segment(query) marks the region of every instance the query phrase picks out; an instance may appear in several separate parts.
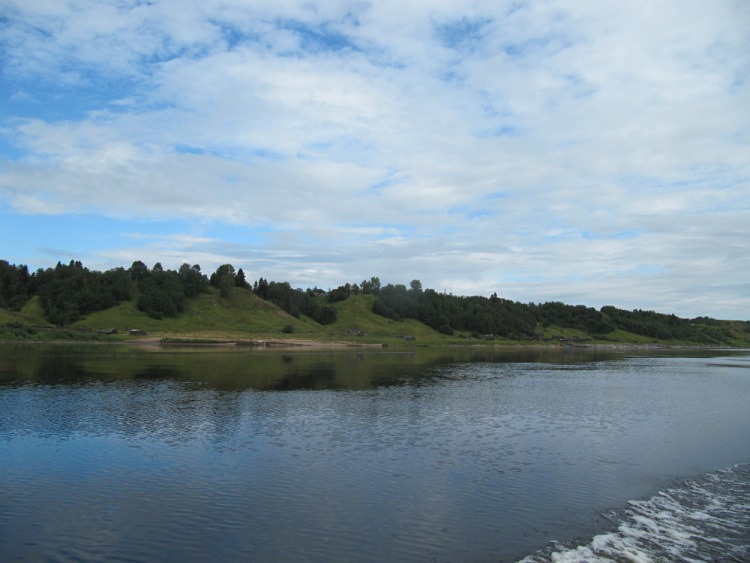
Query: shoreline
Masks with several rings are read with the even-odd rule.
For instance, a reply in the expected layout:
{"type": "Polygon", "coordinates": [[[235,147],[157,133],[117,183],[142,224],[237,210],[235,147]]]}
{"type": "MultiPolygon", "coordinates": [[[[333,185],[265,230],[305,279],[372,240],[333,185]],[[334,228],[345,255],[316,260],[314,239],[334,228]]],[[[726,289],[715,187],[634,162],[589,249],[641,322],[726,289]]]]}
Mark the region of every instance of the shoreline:
{"type": "Polygon", "coordinates": [[[655,342],[647,343],[625,342],[534,342],[512,341],[491,343],[478,341],[470,342],[428,343],[376,342],[358,342],[343,340],[331,340],[268,338],[258,338],[204,337],[155,336],[123,339],[0,339],[0,343],[16,343],[26,345],[61,344],[88,345],[121,345],[148,348],[225,348],[244,349],[256,351],[295,351],[365,349],[373,350],[388,349],[422,350],[460,348],[491,349],[554,349],[576,351],[599,350],[745,350],[749,347],[705,344],[672,344],[655,342]]]}

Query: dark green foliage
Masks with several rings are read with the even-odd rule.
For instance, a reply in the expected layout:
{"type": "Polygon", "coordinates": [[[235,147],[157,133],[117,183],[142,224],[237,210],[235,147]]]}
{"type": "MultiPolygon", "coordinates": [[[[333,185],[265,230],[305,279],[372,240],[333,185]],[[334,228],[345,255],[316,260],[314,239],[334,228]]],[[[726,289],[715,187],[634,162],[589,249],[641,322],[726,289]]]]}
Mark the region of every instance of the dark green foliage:
{"type": "Polygon", "coordinates": [[[201,273],[201,269],[200,265],[195,265],[191,266],[187,263],[183,263],[179,270],[179,275],[186,298],[190,298],[207,291],[209,286],[209,281],[207,277],[201,273]]]}
{"type": "Polygon", "coordinates": [[[420,280],[413,280],[408,291],[404,285],[387,285],[381,289],[373,307],[374,313],[396,320],[407,318],[416,319],[445,334],[452,334],[455,329],[480,334],[493,334],[509,337],[524,337],[534,335],[536,319],[527,306],[498,298],[490,299],[478,296],[462,297],[438,293],[430,289],[422,290],[420,280]]]}
{"type": "MultiPolygon", "coordinates": [[[[397,321],[406,318],[416,319],[447,335],[459,330],[485,339],[489,335],[511,338],[532,338],[538,325],[573,329],[603,338],[616,329],[658,340],[711,344],[742,344],[750,340],[750,322],[727,322],[703,317],[684,319],[671,315],[639,310],[627,311],[608,306],[599,311],[582,305],[573,306],[558,302],[521,304],[500,298],[495,294],[488,298],[479,296],[459,297],[423,288],[419,280],[412,280],[408,286],[391,284],[381,287],[379,278],[374,277],[359,284],[345,284],[326,294],[321,289],[293,289],[287,282],[269,282],[261,277],[251,288],[259,297],[270,301],[294,317],[306,316],[321,324],[331,324],[337,320],[337,309],[329,305],[359,293],[376,295],[372,312],[397,321]]],[[[90,313],[108,308],[129,299],[137,288],[137,308],[156,319],[177,315],[184,310],[186,300],[207,291],[211,284],[227,297],[234,287],[250,289],[242,269],[235,271],[231,264],[221,265],[209,280],[198,265],[182,264],[178,271],[165,270],[159,262],[150,270],[142,261],[133,262],[129,269],[117,268],[103,272],[89,271],[79,260],[30,273],[27,267],[0,260],[0,308],[18,311],[33,296],[37,295],[47,320],[59,326],[73,323],[90,313]]],[[[8,325],[3,330],[15,337],[23,338],[29,335],[29,329],[8,325]]]]}
{"type": "Polygon", "coordinates": [[[337,319],[337,313],[336,309],[330,306],[321,306],[315,310],[312,316],[314,320],[322,325],[326,325],[334,323],[337,319]]]}
{"type": "Polygon", "coordinates": [[[300,312],[300,305],[302,301],[306,296],[301,290],[293,290],[288,282],[270,282],[267,291],[267,299],[272,302],[285,311],[296,318],[299,318],[300,312]]]}
{"type": "Polygon", "coordinates": [[[132,281],[138,282],[148,276],[150,272],[146,264],[141,261],[134,261],[128,271],[130,277],[132,281]]]}
{"type": "Polygon", "coordinates": [[[732,339],[732,335],[729,326],[725,323],[704,317],[699,317],[695,319],[683,319],[676,316],[648,311],[639,310],[628,311],[609,306],[604,306],[601,311],[621,329],[637,334],[663,340],[676,340],[705,343],[720,344],[732,339]]]}
{"type": "Polygon", "coordinates": [[[35,283],[47,321],[57,325],[69,324],[92,312],[106,309],[130,298],[130,275],[121,267],[103,273],[89,270],[79,261],[71,261],[67,266],[59,262],[54,269],[38,270],[35,275],[35,283]]]}
{"type": "Polygon", "coordinates": [[[340,286],[333,290],[329,292],[328,297],[328,302],[333,303],[343,301],[348,298],[351,294],[351,286],[347,282],[347,284],[340,286]]]}
{"type": "Polygon", "coordinates": [[[160,263],[156,263],[151,271],[143,262],[136,261],[128,271],[130,277],[136,284],[140,295],[136,304],[137,308],[155,319],[161,319],[165,317],[175,317],[184,310],[186,299],[196,296],[207,291],[209,286],[208,278],[202,273],[200,266],[183,263],[178,271],[164,269],[160,263]]]}
{"type": "Polygon", "coordinates": [[[370,281],[366,280],[363,280],[360,285],[362,294],[370,294],[377,295],[381,288],[381,283],[379,277],[371,277],[370,281]]]}
{"type": "Polygon", "coordinates": [[[150,272],[141,278],[138,284],[140,295],[137,302],[137,308],[156,320],[165,317],[174,317],[184,310],[186,295],[179,273],[173,270],[164,270],[158,262],[150,272]]]}
{"type": "Polygon", "coordinates": [[[244,272],[242,268],[237,270],[235,278],[235,285],[240,288],[249,290],[251,285],[246,281],[246,277],[244,272]]]}
{"type": "Polygon", "coordinates": [[[253,292],[259,297],[265,300],[269,299],[268,298],[268,291],[269,283],[262,277],[254,283],[253,288],[253,292]]]}
{"type": "MultiPolygon", "coordinates": [[[[139,296],[136,307],[153,317],[175,316],[184,309],[185,298],[194,296],[206,290],[209,281],[200,272],[200,266],[183,264],[179,272],[164,269],[160,263],[155,264],[151,271],[142,261],[135,261],[127,271],[122,267],[102,272],[90,271],[79,261],[72,261],[67,265],[58,262],[55,268],[41,269],[27,279],[27,298],[32,294],[38,294],[46,319],[55,325],[68,325],[91,313],[109,308],[121,302],[130,300],[134,286],[138,288],[139,296]]],[[[4,263],[0,262],[0,281],[2,277],[4,263]]],[[[11,303],[3,303],[8,309],[11,303]]],[[[20,274],[23,278],[24,266],[20,274]]],[[[22,298],[16,297],[18,303],[22,298]]]]}
{"type": "Polygon", "coordinates": [[[417,301],[410,296],[407,292],[406,286],[401,284],[394,285],[389,284],[381,289],[373,306],[373,312],[397,321],[403,318],[418,318],[417,307],[417,301]]]}
{"type": "Polygon", "coordinates": [[[216,271],[210,276],[210,284],[214,287],[220,290],[220,295],[225,298],[229,296],[229,290],[237,285],[237,276],[234,267],[230,264],[225,264],[218,267],[216,271]]]}
{"type": "Polygon", "coordinates": [[[236,272],[232,264],[225,264],[218,267],[216,271],[211,275],[209,281],[212,286],[220,290],[220,295],[225,298],[229,296],[230,290],[234,287],[250,290],[250,286],[246,279],[246,275],[241,267],[236,272]]]}
{"type": "Polygon", "coordinates": [[[36,338],[39,333],[39,328],[28,326],[15,322],[10,322],[8,323],[0,323],[0,338],[4,339],[23,340],[23,339],[36,338]]]}
{"type": "Polygon", "coordinates": [[[304,291],[300,289],[293,289],[288,282],[269,282],[261,278],[253,284],[253,291],[260,297],[273,303],[286,312],[296,318],[303,314],[322,324],[329,324],[336,321],[337,315],[336,309],[329,306],[321,306],[317,299],[322,292],[316,289],[304,291]]]}
{"type": "Polygon", "coordinates": [[[554,325],[564,328],[572,328],[595,334],[607,334],[616,328],[614,321],[603,313],[592,308],[581,305],[573,306],[558,302],[549,302],[537,305],[531,304],[530,307],[537,317],[538,321],[545,326],[554,325]]]}
{"type": "Polygon", "coordinates": [[[225,275],[231,278],[234,283],[236,275],[234,267],[230,264],[225,264],[218,267],[216,271],[210,276],[210,284],[214,287],[219,289],[220,281],[225,275]]]}
{"type": "Polygon", "coordinates": [[[18,266],[9,264],[6,260],[0,260],[0,307],[16,311],[19,311],[28,300],[33,292],[32,281],[27,266],[23,265],[18,266]]]}

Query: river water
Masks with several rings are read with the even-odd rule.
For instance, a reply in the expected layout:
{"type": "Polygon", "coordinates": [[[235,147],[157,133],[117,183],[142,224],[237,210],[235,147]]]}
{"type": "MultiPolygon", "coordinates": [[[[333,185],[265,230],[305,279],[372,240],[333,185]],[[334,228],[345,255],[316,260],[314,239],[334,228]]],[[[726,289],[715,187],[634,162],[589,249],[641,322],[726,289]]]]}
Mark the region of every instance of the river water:
{"type": "Polygon", "coordinates": [[[579,561],[750,560],[750,354],[741,351],[659,352],[521,349],[461,349],[403,352],[385,350],[295,352],[87,345],[0,345],[0,561],[119,561],[579,561]]]}

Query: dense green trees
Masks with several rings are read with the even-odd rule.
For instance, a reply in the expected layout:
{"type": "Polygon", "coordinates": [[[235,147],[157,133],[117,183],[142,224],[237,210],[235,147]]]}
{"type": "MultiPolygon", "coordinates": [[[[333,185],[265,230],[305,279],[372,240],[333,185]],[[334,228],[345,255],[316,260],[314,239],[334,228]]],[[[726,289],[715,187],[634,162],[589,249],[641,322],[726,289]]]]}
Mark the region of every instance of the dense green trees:
{"type": "Polygon", "coordinates": [[[607,334],[617,327],[609,316],[595,309],[581,305],[573,306],[558,302],[548,302],[536,305],[532,304],[528,305],[539,322],[544,326],[554,325],[565,328],[572,328],[595,334],[607,334]]]}
{"type": "Polygon", "coordinates": [[[288,282],[269,282],[263,278],[259,278],[253,285],[253,292],[263,299],[270,301],[289,314],[298,319],[302,313],[321,324],[330,324],[336,321],[337,317],[336,308],[320,304],[318,297],[322,293],[316,289],[293,289],[288,282]]]}
{"type": "Polygon", "coordinates": [[[0,260],[0,308],[4,308],[16,311],[20,310],[29,298],[34,289],[31,286],[31,278],[27,266],[23,265],[17,266],[4,260],[0,260]]]}
{"type": "Polygon", "coordinates": [[[40,298],[42,307],[49,322],[58,325],[69,324],[92,312],[106,309],[131,298],[131,286],[127,272],[122,267],[104,272],[91,271],[84,267],[81,262],[72,260],[66,265],[58,262],[54,269],[39,270],[34,274],[32,284],[40,298]]]}
{"type": "Polygon", "coordinates": [[[157,262],[151,269],[141,261],[134,261],[129,269],[117,268],[102,272],[88,270],[79,260],[30,273],[28,267],[0,260],[0,308],[19,312],[32,296],[37,296],[48,321],[57,325],[70,324],[90,313],[111,307],[134,298],[138,309],[157,319],[178,315],[183,311],[188,300],[214,288],[222,298],[228,298],[237,288],[254,292],[259,297],[273,303],[294,317],[308,316],[322,325],[337,321],[337,308],[331,305],[359,294],[374,295],[373,313],[396,320],[409,318],[418,320],[447,335],[459,331],[478,337],[489,335],[512,338],[535,338],[540,332],[538,328],[553,326],[578,330],[594,336],[603,336],[616,329],[655,339],[719,344],[732,341],[732,330],[750,332],[750,323],[732,324],[707,318],[684,319],[671,315],[639,310],[628,311],[609,306],[599,310],[581,305],[572,306],[557,302],[523,304],[500,298],[495,294],[489,297],[451,295],[424,288],[419,280],[413,279],[408,286],[400,284],[381,286],[380,279],[373,277],[358,284],[344,284],[326,293],[319,289],[293,289],[289,283],[269,281],[261,277],[250,287],[244,271],[224,263],[208,278],[198,265],[182,264],[177,271],[165,269],[157,262]]]}
{"type": "Polygon", "coordinates": [[[627,331],[657,339],[667,340],[671,339],[707,343],[721,343],[732,336],[727,325],[705,317],[700,317],[691,320],[679,318],[673,314],[664,314],[651,311],[636,310],[630,311],[623,310],[610,306],[604,306],[602,311],[617,327],[627,331]]]}
{"type": "Polygon", "coordinates": [[[127,271],[121,267],[102,272],[88,270],[80,261],[71,261],[67,264],[58,263],[54,268],[40,269],[29,276],[26,266],[12,266],[0,260],[0,306],[18,311],[31,295],[38,294],[47,321],[57,325],[67,325],[93,312],[106,309],[131,298],[137,291],[137,307],[154,318],[176,315],[183,310],[186,298],[190,298],[205,290],[209,282],[200,272],[200,266],[183,264],[179,271],[164,270],[159,262],[151,270],[141,261],[135,261],[127,271]]]}
{"type": "Polygon", "coordinates": [[[231,264],[225,264],[218,267],[216,271],[210,276],[210,285],[220,290],[221,297],[228,297],[231,288],[236,286],[236,274],[234,268],[231,264]]]}
{"type": "Polygon", "coordinates": [[[367,280],[363,280],[360,285],[361,291],[364,294],[370,294],[377,295],[381,288],[381,283],[379,277],[371,277],[369,281],[367,280]]]}
{"type": "Polygon", "coordinates": [[[343,301],[349,297],[352,293],[352,287],[348,283],[331,290],[328,294],[328,302],[333,303],[343,301]]]}
{"type": "Polygon", "coordinates": [[[202,274],[200,265],[190,265],[184,262],[179,269],[178,273],[182,286],[184,294],[186,298],[191,298],[207,291],[208,283],[206,276],[202,274]]]}
{"type": "Polygon", "coordinates": [[[456,330],[467,331],[479,335],[491,334],[508,337],[522,337],[534,335],[537,320],[527,306],[503,299],[479,297],[461,297],[437,292],[431,289],[423,290],[420,280],[412,280],[408,291],[405,285],[387,285],[381,289],[373,305],[373,312],[392,319],[411,318],[418,320],[443,333],[451,334],[456,330]]]}
{"type": "Polygon", "coordinates": [[[128,271],[131,279],[137,286],[139,293],[137,301],[137,308],[146,313],[152,318],[159,319],[166,317],[174,317],[184,310],[186,299],[205,291],[208,284],[206,279],[200,272],[200,266],[183,264],[179,271],[165,270],[160,263],[156,263],[150,272],[141,261],[135,262],[128,271]]]}

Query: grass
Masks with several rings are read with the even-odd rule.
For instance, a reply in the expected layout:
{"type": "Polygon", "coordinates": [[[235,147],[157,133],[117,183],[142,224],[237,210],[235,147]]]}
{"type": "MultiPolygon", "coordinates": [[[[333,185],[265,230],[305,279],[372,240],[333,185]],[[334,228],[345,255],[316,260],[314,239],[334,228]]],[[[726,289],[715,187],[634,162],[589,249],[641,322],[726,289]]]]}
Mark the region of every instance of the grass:
{"type": "Polygon", "coordinates": [[[38,296],[34,296],[28,301],[20,311],[12,311],[0,308],[0,323],[22,323],[20,324],[42,327],[47,327],[51,326],[44,317],[44,313],[38,296]]]}
{"type": "Polygon", "coordinates": [[[94,333],[102,330],[115,329],[119,332],[116,338],[123,339],[130,329],[146,330],[150,337],[166,338],[175,341],[190,339],[194,341],[230,339],[304,339],[324,341],[346,341],[362,344],[381,344],[411,346],[447,344],[459,341],[460,336],[448,337],[413,319],[396,321],[372,314],[373,295],[356,295],[332,305],[337,309],[337,321],[329,325],[320,325],[304,315],[297,319],[252,293],[238,288],[233,288],[228,297],[223,299],[215,289],[188,301],[184,312],[175,318],[153,319],[136,308],[135,301],[125,302],[104,311],[97,312],[73,324],[73,328],[94,333]],[[405,340],[404,336],[415,337],[413,341],[405,340]]]}
{"type": "Polygon", "coordinates": [[[146,330],[150,335],[157,336],[179,335],[183,337],[219,337],[248,338],[254,335],[279,334],[284,326],[291,325],[297,331],[304,331],[306,323],[287,314],[270,303],[259,298],[255,294],[238,288],[233,288],[228,297],[223,298],[214,290],[187,301],[185,311],[175,318],[154,319],[137,309],[134,301],[125,302],[106,310],[94,313],[84,319],[74,323],[73,327],[95,331],[115,328],[120,334],[132,329],[146,330]]]}
{"type": "MultiPolygon", "coordinates": [[[[149,337],[196,342],[202,341],[268,339],[281,340],[344,341],[360,344],[382,344],[395,347],[424,347],[454,345],[502,345],[529,344],[535,341],[514,341],[500,338],[487,342],[472,339],[468,334],[458,332],[448,337],[413,319],[396,321],[371,313],[375,295],[354,295],[333,305],[337,311],[336,323],[324,326],[303,315],[297,319],[249,291],[234,287],[225,298],[215,289],[187,301],[185,311],[175,318],[153,319],[136,308],[134,299],[106,310],[94,313],[64,329],[53,328],[45,319],[39,298],[34,296],[18,313],[0,308],[0,339],[81,340],[129,340],[129,329],[140,329],[148,332],[149,337]],[[103,335],[98,332],[116,328],[117,335],[103,335]]],[[[541,325],[536,328],[544,344],[556,344],[561,341],[610,344],[625,343],[644,345],[656,343],[655,339],[619,330],[603,335],[591,335],[579,330],[541,325]]],[[[750,346],[750,323],[733,322],[725,325],[723,329],[732,335],[724,341],[737,346],[750,346]]],[[[683,342],[662,341],[661,344],[673,345],[690,344],[683,342]]]]}
{"type": "Polygon", "coordinates": [[[331,336],[352,337],[349,333],[359,331],[363,336],[352,336],[363,342],[383,342],[392,344],[409,342],[413,345],[438,344],[443,344],[455,341],[457,337],[450,337],[441,334],[424,324],[413,319],[407,319],[396,321],[372,313],[372,306],[376,297],[372,295],[354,295],[343,301],[333,304],[337,311],[337,321],[331,325],[325,326],[331,336]],[[415,341],[405,341],[404,336],[414,337],[415,341]]]}
{"type": "Polygon", "coordinates": [[[624,342],[638,344],[647,344],[654,343],[655,339],[651,337],[636,334],[619,329],[613,331],[603,335],[599,335],[597,339],[607,342],[624,342]]]}

